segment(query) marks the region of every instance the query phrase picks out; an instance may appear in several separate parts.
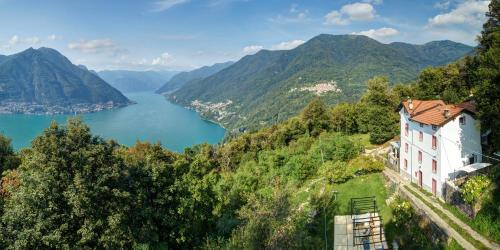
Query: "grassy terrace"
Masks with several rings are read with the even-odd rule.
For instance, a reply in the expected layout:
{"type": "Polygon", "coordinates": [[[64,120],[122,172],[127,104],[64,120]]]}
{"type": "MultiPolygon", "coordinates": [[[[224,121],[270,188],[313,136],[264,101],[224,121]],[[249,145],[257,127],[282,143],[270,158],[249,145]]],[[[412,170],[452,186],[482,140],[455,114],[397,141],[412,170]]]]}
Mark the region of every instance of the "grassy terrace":
{"type": "Polygon", "coordinates": [[[404,188],[418,198],[425,204],[430,208],[437,214],[451,227],[456,231],[465,239],[468,241],[477,248],[482,250],[483,249],[489,249],[479,241],[475,239],[462,228],[453,221],[444,213],[433,205],[425,200],[420,194],[405,186],[404,188]]]}
{"type": "MultiPolygon", "coordinates": [[[[335,184],[330,187],[333,190],[337,191],[336,200],[332,204],[333,209],[331,209],[327,216],[328,224],[329,226],[327,232],[329,237],[328,241],[329,246],[332,246],[333,242],[333,233],[334,215],[341,215],[350,214],[350,202],[351,198],[358,197],[375,196],[383,219],[384,225],[386,228],[392,217],[391,209],[387,205],[385,201],[388,198],[389,194],[383,175],[380,173],[375,173],[357,177],[341,184],[335,184]]],[[[385,232],[387,239],[392,240],[394,230],[390,230],[385,232]]]]}

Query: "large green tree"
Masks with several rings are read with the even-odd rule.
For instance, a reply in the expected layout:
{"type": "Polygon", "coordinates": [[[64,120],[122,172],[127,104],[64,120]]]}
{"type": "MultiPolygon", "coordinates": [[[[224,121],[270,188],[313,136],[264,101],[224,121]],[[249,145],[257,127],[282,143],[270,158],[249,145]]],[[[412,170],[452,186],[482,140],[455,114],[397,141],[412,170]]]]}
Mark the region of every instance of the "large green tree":
{"type": "Polygon", "coordinates": [[[1,134],[0,135],[0,175],[1,177],[1,173],[5,170],[17,168],[18,164],[19,165],[20,161],[16,154],[15,153],[11,144],[11,140],[1,134]]]}
{"type": "Polygon", "coordinates": [[[90,135],[89,128],[76,119],[68,121],[67,127],[61,127],[54,123],[33,141],[32,148],[24,153],[22,165],[18,168],[20,184],[17,188],[10,190],[10,196],[6,199],[0,234],[1,240],[11,249],[40,249],[99,248],[129,248],[132,244],[132,236],[127,227],[127,216],[130,208],[128,200],[130,194],[126,191],[124,179],[126,175],[124,165],[113,153],[113,145],[107,143],[100,138],[90,135]]]}
{"type": "Polygon", "coordinates": [[[497,0],[492,0],[489,5],[489,10],[486,14],[488,19],[483,26],[483,30],[478,39],[479,40],[478,53],[475,62],[469,65],[475,70],[475,97],[483,131],[491,131],[491,142],[494,150],[500,149],[500,2],[497,0]]]}

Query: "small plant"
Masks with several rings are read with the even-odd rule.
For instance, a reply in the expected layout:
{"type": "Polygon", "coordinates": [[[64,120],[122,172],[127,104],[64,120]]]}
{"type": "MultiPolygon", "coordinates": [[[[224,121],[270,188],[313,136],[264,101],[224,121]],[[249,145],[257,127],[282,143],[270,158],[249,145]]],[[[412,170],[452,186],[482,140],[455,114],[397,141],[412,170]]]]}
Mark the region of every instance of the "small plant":
{"type": "Polygon", "coordinates": [[[397,198],[390,204],[390,206],[393,211],[393,220],[396,226],[399,227],[404,226],[405,224],[410,222],[410,221],[413,217],[415,213],[413,208],[409,202],[399,197],[395,197],[397,198]]]}
{"type": "Polygon", "coordinates": [[[462,195],[465,201],[468,203],[473,205],[476,204],[480,197],[482,197],[487,189],[489,188],[492,183],[491,179],[486,176],[475,176],[467,180],[462,187],[462,195]]]}

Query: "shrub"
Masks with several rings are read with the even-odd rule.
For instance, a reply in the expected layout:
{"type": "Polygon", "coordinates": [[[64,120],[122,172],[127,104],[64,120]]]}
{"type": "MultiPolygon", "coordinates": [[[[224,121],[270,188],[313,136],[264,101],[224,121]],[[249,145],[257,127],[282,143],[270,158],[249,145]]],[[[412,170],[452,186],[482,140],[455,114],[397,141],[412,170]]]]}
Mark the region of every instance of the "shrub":
{"type": "Polygon", "coordinates": [[[485,176],[479,175],[481,176],[475,176],[469,179],[463,184],[462,189],[462,195],[465,201],[470,204],[474,204],[478,201],[480,197],[484,195],[485,191],[490,187],[492,183],[491,179],[486,176],[485,176]]]}
{"type": "Polygon", "coordinates": [[[396,226],[400,227],[406,225],[404,224],[409,223],[411,224],[410,220],[412,219],[415,213],[413,208],[409,202],[400,198],[401,197],[397,197],[390,205],[390,206],[393,211],[393,220],[396,226]]]}
{"type": "Polygon", "coordinates": [[[338,161],[336,162],[328,161],[321,165],[321,166],[318,170],[318,174],[323,177],[327,179],[330,183],[343,183],[350,179],[354,177],[354,175],[350,168],[349,168],[345,162],[338,161]]]}
{"type": "Polygon", "coordinates": [[[359,174],[365,174],[373,172],[378,172],[383,171],[385,167],[383,163],[372,156],[371,156],[362,155],[357,157],[349,162],[349,168],[351,168],[354,173],[359,174]]]}

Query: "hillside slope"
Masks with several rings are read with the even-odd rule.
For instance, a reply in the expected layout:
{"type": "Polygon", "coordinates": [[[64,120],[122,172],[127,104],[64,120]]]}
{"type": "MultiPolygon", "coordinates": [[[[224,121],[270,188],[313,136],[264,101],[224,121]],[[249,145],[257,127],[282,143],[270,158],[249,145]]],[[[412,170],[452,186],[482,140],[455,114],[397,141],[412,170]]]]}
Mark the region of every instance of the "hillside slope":
{"type": "Polygon", "coordinates": [[[366,86],[365,81],[377,75],[387,75],[392,83],[403,82],[414,79],[423,67],[439,65],[456,60],[472,51],[473,47],[449,41],[432,42],[422,45],[414,45],[401,43],[383,44],[366,36],[350,35],[319,35],[293,50],[281,51],[273,51],[263,50],[253,55],[246,56],[229,67],[200,81],[190,82],[178,90],[168,95],[170,100],[196,109],[209,119],[215,120],[229,128],[256,128],[294,115],[316,96],[321,95],[325,101],[331,104],[342,101],[355,101],[366,86]]]}
{"type": "Polygon", "coordinates": [[[132,103],[123,94],[89,71],[73,64],[65,57],[57,51],[49,48],[43,48],[35,49],[31,48],[5,58],[0,63],[0,106],[2,112],[32,113],[47,112],[74,112],[79,111],[83,112],[123,106],[132,103]],[[73,110],[78,106],[78,110],[73,110]]]}
{"type": "Polygon", "coordinates": [[[218,72],[234,63],[234,62],[231,61],[223,63],[218,63],[210,66],[206,66],[190,71],[186,72],[182,72],[174,76],[167,82],[164,85],[157,89],[156,93],[166,93],[174,91],[180,88],[189,82],[194,81],[198,81],[203,79],[218,72]]]}

